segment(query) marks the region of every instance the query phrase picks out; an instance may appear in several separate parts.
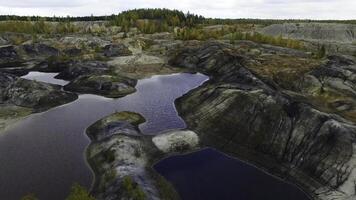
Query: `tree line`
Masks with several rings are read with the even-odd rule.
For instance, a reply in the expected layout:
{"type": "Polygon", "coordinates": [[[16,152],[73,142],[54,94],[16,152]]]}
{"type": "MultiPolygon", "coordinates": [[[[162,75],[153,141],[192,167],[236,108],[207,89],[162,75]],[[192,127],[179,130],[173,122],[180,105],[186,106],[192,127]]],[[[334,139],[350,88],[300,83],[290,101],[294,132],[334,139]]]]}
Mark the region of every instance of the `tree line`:
{"type": "Polygon", "coordinates": [[[0,21],[44,21],[59,22],[68,21],[72,22],[77,21],[106,21],[112,19],[112,16],[92,16],[74,17],[69,16],[63,17],[59,17],[55,16],[51,17],[33,16],[26,16],[6,15],[0,15],[0,21]]]}
{"type": "Polygon", "coordinates": [[[252,19],[246,18],[230,19],[210,18],[206,18],[202,16],[188,13],[184,13],[178,10],[162,9],[156,8],[158,9],[136,9],[120,12],[122,13],[117,14],[101,16],[93,16],[95,15],[87,16],[76,17],[70,16],[63,17],[55,16],[51,17],[31,16],[4,15],[0,15],[0,21],[40,21],[40,20],[57,22],[66,21],[74,22],[75,21],[110,21],[111,24],[122,24],[131,23],[132,20],[143,19],[158,20],[166,22],[170,26],[188,26],[190,27],[197,24],[214,25],[219,24],[223,25],[244,24],[251,24],[268,25],[282,23],[310,23],[314,22],[331,23],[337,23],[356,24],[356,20],[323,20],[301,19],[252,19]]]}
{"type": "Polygon", "coordinates": [[[133,10],[125,11],[117,15],[112,16],[111,20],[109,20],[109,25],[121,26],[125,31],[132,27],[136,27],[140,29],[141,32],[146,33],[160,32],[165,31],[169,31],[170,28],[175,27],[192,27],[203,23],[205,19],[203,16],[196,15],[188,13],[186,14],[181,11],[176,10],[162,9],[135,9],[133,10]]]}

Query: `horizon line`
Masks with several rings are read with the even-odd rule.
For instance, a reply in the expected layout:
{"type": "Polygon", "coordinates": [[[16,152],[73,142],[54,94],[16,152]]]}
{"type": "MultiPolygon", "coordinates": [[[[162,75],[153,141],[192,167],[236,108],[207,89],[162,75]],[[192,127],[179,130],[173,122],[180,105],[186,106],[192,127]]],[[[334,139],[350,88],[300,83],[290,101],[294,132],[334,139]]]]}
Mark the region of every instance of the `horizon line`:
{"type": "Polygon", "coordinates": [[[185,12],[181,10],[177,9],[161,8],[132,8],[134,9],[129,9],[121,11],[116,14],[112,13],[113,14],[103,15],[93,15],[95,14],[87,15],[76,15],[78,16],[70,15],[65,15],[67,16],[61,15],[55,15],[51,16],[47,15],[25,15],[5,14],[0,14],[0,17],[8,16],[19,17],[32,17],[53,18],[76,18],[93,17],[98,18],[103,17],[107,17],[116,16],[124,12],[128,11],[144,9],[163,9],[182,12],[185,14],[191,14],[204,17],[206,19],[211,19],[232,20],[275,20],[286,21],[290,20],[295,21],[301,20],[299,21],[356,21],[356,18],[342,19],[333,19],[303,18],[227,18],[221,17],[223,18],[211,17],[207,17],[203,15],[194,13],[189,11],[185,12]]]}

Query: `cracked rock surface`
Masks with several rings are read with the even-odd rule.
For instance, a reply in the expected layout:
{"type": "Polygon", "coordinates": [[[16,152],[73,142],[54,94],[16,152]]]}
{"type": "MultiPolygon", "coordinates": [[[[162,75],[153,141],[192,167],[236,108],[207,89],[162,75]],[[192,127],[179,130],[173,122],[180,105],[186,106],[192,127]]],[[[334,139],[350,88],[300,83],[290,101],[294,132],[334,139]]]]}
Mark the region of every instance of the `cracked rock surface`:
{"type": "Polygon", "coordinates": [[[265,169],[286,179],[290,179],[299,185],[316,199],[328,199],[334,195],[338,199],[346,199],[355,198],[355,189],[353,184],[356,180],[355,173],[355,161],[356,127],[354,123],[336,115],[323,112],[306,102],[302,102],[270,83],[251,72],[244,64],[247,57],[238,54],[231,45],[214,42],[209,42],[196,46],[188,46],[180,49],[169,62],[173,66],[193,69],[211,76],[211,80],[180,98],[176,100],[178,112],[186,122],[189,128],[197,133],[203,145],[212,146],[222,151],[249,161],[265,169]],[[333,195],[325,195],[326,192],[333,195]]]}

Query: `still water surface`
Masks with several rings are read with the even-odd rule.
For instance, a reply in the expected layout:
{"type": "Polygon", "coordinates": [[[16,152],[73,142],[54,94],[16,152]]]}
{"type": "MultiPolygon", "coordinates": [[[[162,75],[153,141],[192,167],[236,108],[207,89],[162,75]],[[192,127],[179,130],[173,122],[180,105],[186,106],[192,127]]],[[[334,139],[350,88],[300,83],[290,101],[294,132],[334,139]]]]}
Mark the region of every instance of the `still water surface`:
{"type": "MultiPolygon", "coordinates": [[[[63,200],[68,193],[69,189],[74,181],[89,188],[92,181],[92,174],[85,161],[83,154],[89,141],[84,132],[86,128],[99,119],[117,111],[131,111],[141,113],[148,121],[139,127],[146,134],[155,134],[168,129],[185,128],[185,123],[177,114],[174,104],[174,100],[206,81],[207,77],[201,74],[182,74],[156,76],[138,81],[137,92],[119,99],[111,99],[93,95],[80,95],[76,101],[50,110],[46,112],[31,115],[0,135],[0,199],[17,200],[22,196],[29,193],[34,193],[42,200],[63,200]]],[[[305,200],[309,199],[303,192],[293,185],[284,182],[250,165],[227,156],[213,149],[208,148],[203,150],[185,155],[175,156],[162,160],[153,167],[175,186],[181,197],[185,200],[229,200],[233,199],[246,200],[305,200]]],[[[66,85],[66,81],[52,78],[58,74],[54,73],[31,72],[23,78],[61,85],[66,85]]]]}
{"type": "Polygon", "coordinates": [[[309,197],[302,191],[295,186],[287,183],[268,174],[253,166],[236,159],[230,157],[218,151],[211,148],[207,148],[200,151],[184,155],[174,156],[164,159],[155,165],[154,169],[162,175],[173,184],[178,192],[184,200],[309,200],[309,197]]]}
{"type": "MultiPolygon", "coordinates": [[[[83,154],[87,145],[89,144],[89,140],[85,134],[85,129],[93,123],[101,118],[117,111],[132,111],[142,114],[148,121],[139,127],[144,134],[155,134],[166,129],[185,128],[185,123],[177,114],[174,104],[174,100],[206,81],[207,77],[201,74],[192,74],[183,73],[179,74],[154,76],[147,79],[139,80],[137,86],[137,92],[119,99],[111,99],[93,95],[80,95],[77,101],[54,108],[46,112],[31,115],[0,134],[0,199],[17,200],[22,196],[29,193],[34,193],[42,200],[63,200],[68,193],[71,185],[75,182],[90,188],[92,180],[92,174],[85,161],[83,154]]],[[[23,78],[34,79],[31,75],[35,75],[37,80],[46,82],[55,83],[53,78],[56,74],[46,74],[35,72],[23,78]]]]}
{"type": "Polygon", "coordinates": [[[29,72],[27,75],[23,76],[22,77],[22,78],[32,80],[36,80],[36,81],[48,83],[60,85],[64,86],[65,85],[70,82],[63,80],[53,78],[59,73],[45,73],[33,71],[34,72],[29,72]]]}

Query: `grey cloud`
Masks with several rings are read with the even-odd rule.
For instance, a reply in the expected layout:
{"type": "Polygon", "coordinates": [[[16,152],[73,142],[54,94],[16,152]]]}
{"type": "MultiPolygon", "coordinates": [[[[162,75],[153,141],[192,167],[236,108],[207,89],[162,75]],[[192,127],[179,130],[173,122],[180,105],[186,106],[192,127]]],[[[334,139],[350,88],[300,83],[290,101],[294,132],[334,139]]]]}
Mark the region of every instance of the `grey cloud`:
{"type": "Polygon", "coordinates": [[[218,1],[214,0],[131,0],[41,0],[0,0],[0,14],[34,15],[61,16],[69,15],[76,16],[81,16],[93,14],[96,15],[107,15],[119,13],[121,11],[136,8],[164,8],[177,9],[186,12],[188,11],[208,17],[235,18],[298,18],[321,19],[356,19],[356,13],[354,9],[356,6],[356,0],[263,0],[222,0],[218,1]]]}
{"type": "Polygon", "coordinates": [[[45,7],[49,7],[47,8],[54,7],[75,7],[82,6],[89,3],[93,3],[97,0],[0,0],[0,5],[3,7],[10,7],[14,8],[18,7],[23,8],[28,8],[45,7]]]}

